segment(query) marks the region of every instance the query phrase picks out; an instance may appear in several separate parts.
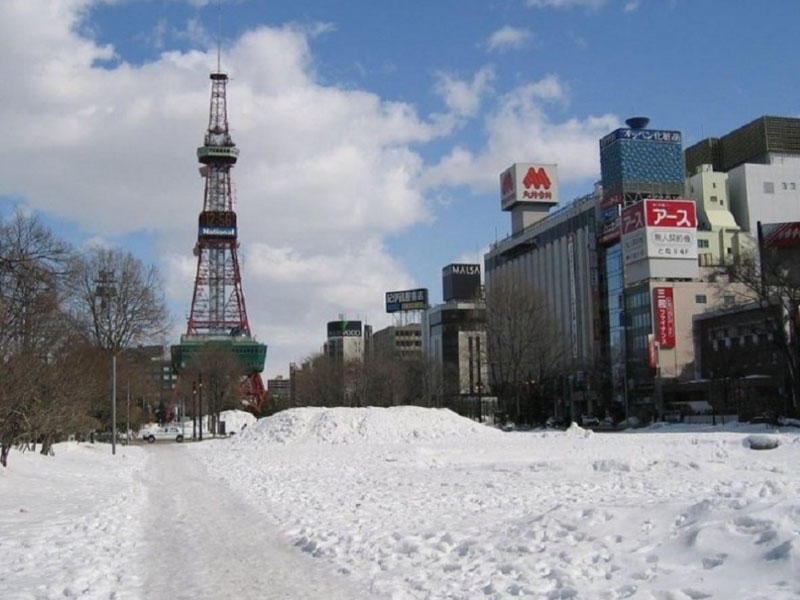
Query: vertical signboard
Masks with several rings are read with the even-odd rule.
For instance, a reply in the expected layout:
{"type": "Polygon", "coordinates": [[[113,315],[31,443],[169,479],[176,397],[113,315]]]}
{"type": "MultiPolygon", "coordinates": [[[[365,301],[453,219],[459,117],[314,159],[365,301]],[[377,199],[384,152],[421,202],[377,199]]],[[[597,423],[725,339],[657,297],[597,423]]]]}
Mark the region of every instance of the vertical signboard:
{"type": "Polygon", "coordinates": [[[573,360],[577,359],[578,353],[578,330],[577,303],[575,258],[574,253],[575,253],[574,234],[570,233],[568,237],[568,251],[567,255],[568,259],[569,291],[571,335],[572,356],[573,360]]]}
{"type": "Polygon", "coordinates": [[[675,344],[675,322],[674,305],[673,288],[669,287],[655,287],[653,290],[653,304],[655,316],[655,342],[659,348],[668,349],[674,348],[675,344]]]}
{"type": "Polygon", "coordinates": [[[621,225],[623,261],[626,266],[648,257],[647,238],[647,229],[645,225],[645,217],[644,202],[639,202],[625,208],[621,214],[621,225]]]}

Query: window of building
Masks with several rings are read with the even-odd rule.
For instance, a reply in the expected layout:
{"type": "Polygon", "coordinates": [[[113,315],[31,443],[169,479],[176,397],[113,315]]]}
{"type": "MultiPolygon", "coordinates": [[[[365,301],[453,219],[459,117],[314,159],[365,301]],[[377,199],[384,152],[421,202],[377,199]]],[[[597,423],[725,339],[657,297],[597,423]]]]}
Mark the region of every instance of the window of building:
{"type": "MultiPolygon", "coordinates": [[[[723,298],[723,303],[725,307],[729,307],[734,305],[735,301],[735,297],[732,295],[725,295],[723,298]]],[[[727,332],[726,330],[726,334],[727,336],[727,332]]]]}
{"type": "Polygon", "coordinates": [[[713,203],[717,203],[718,199],[717,196],[712,196],[714,195],[710,196],[710,201],[713,203]]]}
{"type": "Polygon", "coordinates": [[[698,239],[698,248],[709,248],[709,240],[705,239],[698,239]]]}
{"type": "Polygon", "coordinates": [[[787,182],[783,182],[782,184],[782,188],[783,190],[787,190],[788,189],[788,185],[787,182]]]}
{"type": "Polygon", "coordinates": [[[712,182],[712,188],[716,189],[716,182],[712,182]]]}
{"type": "Polygon", "coordinates": [[[769,194],[774,194],[774,182],[769,182],[765,181],[763,184],[763,189],[764,193],[769,194]]]}
{"type": "Polygon", "coordinates": [[[707,296],[704,294],[697,294],[695,297],[695,302],[698,304],[706,304],[707,302],[707,296]]]}
{"type": "Polygon", "coordinates": [[[795,182],[790,182],[790,188],[791,190],[795,190],[796,189],[796,185],[795,182]]]}

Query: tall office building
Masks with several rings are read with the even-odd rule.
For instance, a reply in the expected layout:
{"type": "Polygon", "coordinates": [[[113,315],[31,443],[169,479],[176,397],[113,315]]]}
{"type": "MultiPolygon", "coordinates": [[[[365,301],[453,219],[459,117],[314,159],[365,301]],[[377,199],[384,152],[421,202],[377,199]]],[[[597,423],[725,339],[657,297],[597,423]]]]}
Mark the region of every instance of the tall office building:
{"type": "Polygon", "coordinates": [[[485,305],[482,293],[480,264],[450,264],[442,269],[443,303],[431,307],[424,312],[422,322],[422,346],[425,354],[440,366],[439,376],[445,405],[455,407],[463,397],[479,396],[489,391],[489,370],[486,354],[485,305]]]}
{"type": "MultiPolygon", "coordinates": [[[[623,251],[623,213],[627,208],[648,199],[670,200],[684,197],[684,164],[681,133],[677,131],[647,129],[649,119],[638,117],[626,120],[628,127],[615,130],[600,140],[601,178],[603,193],[600,209],[599,255],[601,288],[601,320],[603,324],[605,355],[610,357],[610,371],[612,394],[615,400],[625,403],[627,409],[629,400],[652,394],[653,373],[649,336],[654,329],[651,321],[653,296],[647,283],[630,288],[634,283],[625,271],[641,258],[623,251]]],[[[647,235],[644,227],[628,226],[631,235],[647,235]]],[[[674,313],[674,304],[664,316],[674,313]]],[[[667,296],[656,301],[669,303],[667,296]]]]}
{"type": "Polygon", "coordinates": [[[560,417],[572,410],[574,417],[595,411],[598,389],[591,389],[587,393],[573,394],[566,389],[566,381],[578,381],[588,372],[597,372],[602,334],[599,309],[600,291],[598,274],[596,212],[601,192],[599,185],[593,193],[559,207],[557,165],[517,164],[502,173],[500,177],[501,209],[511,213],[512,235],[493,244],[484,257],[487,290],[491,290],[494,282],[506,278],[527,283],[540,293],[545,302],[548,316],[563,338],[565,350],[561,357],[562,364],[550,366],[569,376],[557,390],[550,390],[569,405],[555,404],[554,410],[560,417]]]}

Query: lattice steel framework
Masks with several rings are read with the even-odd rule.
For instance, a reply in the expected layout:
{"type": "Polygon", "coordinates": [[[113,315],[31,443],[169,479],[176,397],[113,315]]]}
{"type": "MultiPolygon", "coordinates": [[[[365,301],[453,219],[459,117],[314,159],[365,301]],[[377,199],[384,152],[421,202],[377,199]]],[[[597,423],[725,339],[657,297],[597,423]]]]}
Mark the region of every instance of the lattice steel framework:
{"type": "Polygon", "coordinates": [[[247,369],[244,393],[248,396],[251,404],[260,408],[264,398],[264,387],[260,374],[263,367],[263,357],[260,367],[254,366],[253,354],[265,356],[267,348],[252,338],[246,310],[238,258],[238,230],[231,183],[231,169],[238,159],[238,150],[232,140],[228,128],[226,89],[228,78],[225,73],[216,72],[209,75],[212,83],[208,126],[203,145],[197,149],[198,160],[202,164],[200,171],[205,181],[203,208],[198,221],[198,235],[194,253],[197,258],[197,269],[186,335],[182,337],[181,346],[185,349],[199,341],[229,340],[247,369]]]}

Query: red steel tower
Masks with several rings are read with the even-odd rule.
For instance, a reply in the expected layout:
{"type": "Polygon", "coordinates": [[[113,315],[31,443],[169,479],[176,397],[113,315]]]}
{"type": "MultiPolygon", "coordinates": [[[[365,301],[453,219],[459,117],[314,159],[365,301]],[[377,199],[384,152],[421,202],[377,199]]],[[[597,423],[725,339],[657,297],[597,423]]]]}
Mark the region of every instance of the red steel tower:
{"type": "Polygon", "coordinates": [[[243,400],[252,411],[260,412],[265,398],[265,390],[260,373],[263,371],[267,347],[253,338],[247,316],[238,259],[238,239],[237,216],[234,210],[230,171],[237,161],[239,151],[231,139],[228,126],[226,99],[227,74],[218,71],[209,75],[212,83],[209,122],[203,145],[197,149],[201,175],[205,181],[203,208],[199,216],[197,242],[193,251],[197,259],[197,267],[191,306],[186,334],[181,336],[180,345],[172,347],[173,367],[179,372],[200,348],[208,344],[230,347],[238,358],[243,368],[243,400]]]}

